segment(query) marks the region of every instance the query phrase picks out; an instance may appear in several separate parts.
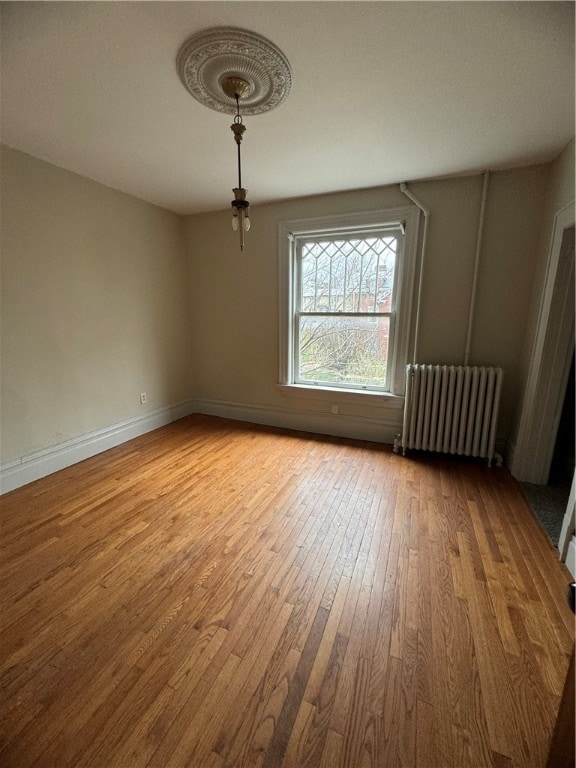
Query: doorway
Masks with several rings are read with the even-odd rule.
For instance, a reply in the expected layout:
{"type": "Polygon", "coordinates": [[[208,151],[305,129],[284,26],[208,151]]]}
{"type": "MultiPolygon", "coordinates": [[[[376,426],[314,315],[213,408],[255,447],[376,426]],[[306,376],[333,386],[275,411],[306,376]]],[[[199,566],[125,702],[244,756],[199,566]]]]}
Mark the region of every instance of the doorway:
{"type": "Polygon", "coordinates": [[[554,449],[548,481],[548,485],[555,486],[570,486],[574,472],[575,462],[575,404],[576,400],[575,385],[575,357],[573,353],[571,366],[554,449]]]}
{"type": "Polygon", "coordinates": [[[535,515],[538,519],[552,544],[558,548],[562,526],[568,503],[575,464],[575,404],[576,400],[575,381],[575,360],[573,356],[557,432],[548,478],[546,484],[521,483],[523,491],[535,515]]]}
{"type": "Polygon", "coordinates": [[[515,450],[511,464],[511,472],[519,481],[542,485],[547,485],[552,463],[574,350],[574,328],[575,308],[574,285],[574,206],[570,205],[558,212],[555,217],[548,265],[541,302],[540,312],[515,450]]]}

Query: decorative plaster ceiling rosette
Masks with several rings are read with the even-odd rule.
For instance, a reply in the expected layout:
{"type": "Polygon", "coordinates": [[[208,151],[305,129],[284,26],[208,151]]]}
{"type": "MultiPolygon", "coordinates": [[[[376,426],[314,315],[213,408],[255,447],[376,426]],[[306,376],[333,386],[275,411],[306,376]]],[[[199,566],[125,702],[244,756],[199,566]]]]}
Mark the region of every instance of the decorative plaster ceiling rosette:
{"type": "Polygon", "coordinates": [[[283,53],[269,41],[256,34],[235,28],[221,27],[206,30],[191,37],[182,47],[178,55],[177,64],[179,75],[186,89],[200,102],[211,109],[230,114],[236,114],[236,100],[225,93],[222,86],[223,82],[231,78],[240,78],[248,83],[246,94],[242,96],[242,115],[260,114],[278,107],[287,97],[291,88],[292,78],[290,65],[283,53]]]}

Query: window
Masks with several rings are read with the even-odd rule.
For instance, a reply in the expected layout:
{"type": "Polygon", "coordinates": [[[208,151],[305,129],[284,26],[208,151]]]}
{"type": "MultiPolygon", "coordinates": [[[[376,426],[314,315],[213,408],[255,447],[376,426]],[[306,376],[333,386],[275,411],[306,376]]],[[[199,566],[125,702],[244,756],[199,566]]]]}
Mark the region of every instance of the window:
{"type": "Polygon", "coordinates": [[[419,210],[412,206],[392,210],[320,219],[285,222],[280,225],[280,296],[282,312],[281,333],[281,384],[297,390],[345,392],[358,394],[391,395],[403,391],[404,371],[408,356],[410,313],[418,232],[419,210]]]}

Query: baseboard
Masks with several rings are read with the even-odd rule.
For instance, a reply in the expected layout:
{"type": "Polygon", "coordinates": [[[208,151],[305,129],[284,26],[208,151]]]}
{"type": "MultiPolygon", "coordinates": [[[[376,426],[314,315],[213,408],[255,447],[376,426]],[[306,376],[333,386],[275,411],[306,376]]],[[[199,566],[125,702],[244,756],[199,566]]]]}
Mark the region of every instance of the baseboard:
{"type": "Polygon", "coordinates": [[[176,405],[156,410],[141,417],[132,418],[59,444],[44,450],[4,463],[0,467],[0,494],[8,492],[156,429],[193,413],[199,413],[276,427],[393,445],[395,436],[402,431],[401,410],[398,419],[363,417],[304,410],[287,410],[275,407],[232,402],[196,399],[176,405]]]}
{"type": "Polygon", "coordinates": [[[346,415],[304,410],[285,409],[274,407],[241,403],[194,399],[194,412],[265,425],[308,432],[388,444],[393,444],[395,435],[402,431],[401,412],[398,420],[346,415]]]}
{"type": "Polygon", "coordinates": [[[141,416],[128,419],[93,432],[82,435],[51,447],[2,464],[0,468],[0,493],[3,494],[79,462],[174,421],[194,412],[193,403],[189,401],[183,403],[158,409],[141,416]]]}

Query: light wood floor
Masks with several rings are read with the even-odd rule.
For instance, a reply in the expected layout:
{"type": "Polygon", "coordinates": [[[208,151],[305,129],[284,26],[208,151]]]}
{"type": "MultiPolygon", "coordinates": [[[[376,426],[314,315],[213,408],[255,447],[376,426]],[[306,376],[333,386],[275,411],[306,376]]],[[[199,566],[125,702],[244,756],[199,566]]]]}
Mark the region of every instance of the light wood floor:
{"type": "Polygon", "coordinates": [[[264,768],[521,767],[543,767],[573,642],[573,619],[565,600],[568,577],[508,472],[468,461],[395,455],[385,446],[281,431],[195,415],[4,496],[1,501],[2,541],[1,651],[3,696],[0,763],[4,767],[211,768],[258,766],[264,768]]]}

